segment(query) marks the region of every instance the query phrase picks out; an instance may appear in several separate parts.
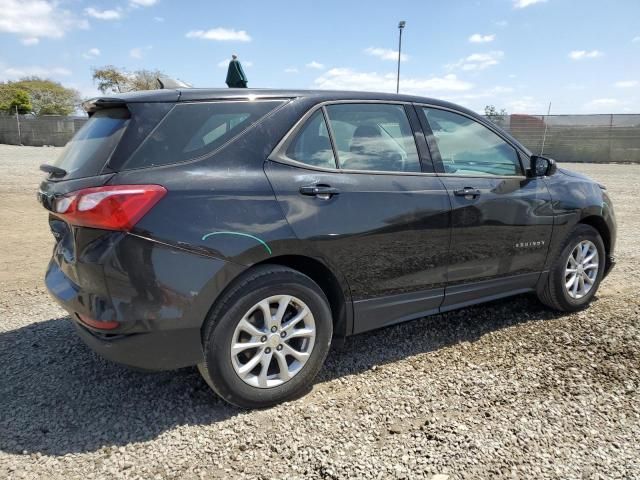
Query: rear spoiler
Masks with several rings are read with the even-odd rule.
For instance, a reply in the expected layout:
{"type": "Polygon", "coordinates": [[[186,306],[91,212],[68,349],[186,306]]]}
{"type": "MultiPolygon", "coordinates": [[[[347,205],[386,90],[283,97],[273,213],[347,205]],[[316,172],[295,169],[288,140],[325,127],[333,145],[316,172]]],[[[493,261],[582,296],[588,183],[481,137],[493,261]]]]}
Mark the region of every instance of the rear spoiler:
{"type": "Polygon", "coordinates": [[[180,96],[180,90],[193,88],[188,83],[165,76],[156,77],[157,89],[122,93],[117,96],[111,97],[98,97],[90,99],[82,103],[82,107],[86,113],[90,116],[97,111],[102,109],[124,107],[130,102],[151,101],[177,101],[180,96]],[[161,89],[165,91],[160,93],[161,89]]]}
{"type": "Polygon", "coordinates": [[[82,103],[82,107],[90,116],[97,111],[102,109],[109,108],[126,107],[126,101],[120,98],[106,97],[101,97],[88,100],[82,103]]]}

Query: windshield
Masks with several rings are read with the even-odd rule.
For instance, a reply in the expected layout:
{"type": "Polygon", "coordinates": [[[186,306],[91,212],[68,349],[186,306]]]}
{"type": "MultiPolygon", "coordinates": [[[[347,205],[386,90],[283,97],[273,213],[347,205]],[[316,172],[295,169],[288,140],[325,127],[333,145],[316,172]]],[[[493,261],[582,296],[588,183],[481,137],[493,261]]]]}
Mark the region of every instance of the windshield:
{"type": "Polygon", "coordinates": [[[116,147],[129,121],[130,115],[126,108],[112,108],[96,112],[69,142],[53,165],[63,169],[67,172],[63,179],[80,178],[99,174],[116,147]]]}

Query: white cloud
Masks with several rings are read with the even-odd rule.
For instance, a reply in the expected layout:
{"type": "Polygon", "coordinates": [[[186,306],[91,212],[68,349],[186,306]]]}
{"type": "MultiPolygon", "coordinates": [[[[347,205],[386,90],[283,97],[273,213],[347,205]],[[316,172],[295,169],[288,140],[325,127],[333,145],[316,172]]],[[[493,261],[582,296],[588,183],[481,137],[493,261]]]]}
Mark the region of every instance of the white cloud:
{"type": "Polygon", "coordinates": [[[36,76],[46,78],[57,76],[69,76],[73,73],[65,67],[55,67],[27,66],[22,67],[8,67],[0,69],[0,80],[7,80],[18,79],[29,76],[36,76]]]}
{"type": "Polygon", "coordinates": [[[80,93],[80,99],[85,100],[101,96],[102,94],[94,85],[88,84],[81,84],[69,81],[70,82],[65,82],[65,86],[72,88],[76,90],[80,93]]]}
{"type": "MultiPolygon", "coordinates": [[[[396,92],[396,77],[395,73],[380,74],[376,72],[361,72],[348,68],[332,68],[314,80],[314,86],[321,89],[358,90],[388,92],[396,92]]],[[[402,93],[429,94],[435,92],[459,92],[471,89],[473,85],[457,78],[456,74],[449,74],[442,77],[402,77],[400,85],[402,93]]]]}
{"type": "Polygon", "coordinates": [[[456,98],[475,99],[491,97],[498,95],[502,95],[508,93],[512,93],[515,89],[512,87],[500,86],[496,86],[488,89],[472,92],[457,96],[456,98]]]}
{"type": "Polygon", "coordinates": [[[89,7],[84,10],[86,15],[100,20],[117,20],[121,18],[121,13],[118,9],[113,9],[99,10],[93,7],[89,7]]]}
{"type": "Polygon", "coordinates": [[[157,3],[157,0],[130,0],[130,4],[135,7],[141,6],[143,7],[147,7],[152,6],[157,3]]]}
{"type": "Polygon", "coordinates": [[[640,85],[640,82],[636,80],[627,80],[625,81],[618,81],[614,83],[614,86],[618,88],[631,88],[640,85]]]}
{"type": "Polygon", "coordinates": [[[632,39],[633,44],[634,43],[640,43],[640,36],[637,36],[632,39]]]}
{"type": "Polygon", "coordinates": [[[485,43],[492,42],[495,38],[495,34],[490,34],[484,35],[476,33],[476,34],[471,35],[468,40],[472,43],[485,43]]]}
{"type": "Polygon", "coordinates": [[[151,50],[153,46],[147,46],[145,47],[136,47],[130,50],[129,54],[131,58],[138,59],[142,59],[144,56],[146,51],[151,50]]]}
{"type": "MultiPolygon", "coordinates": [[[[370,47],[363,51],[368,55],[375,56],[383,60],[389,60],[397,62],[398,58],[398,51],[396,50],[382,48],[370,47]]],[[[400,61],[407,61],[410,57],[404,53],[400,55],[400,61]]]]}
{"type": "Polygon", "coordinates": [[[288,67],[284,69],[285,74],[286,73],[299,73],[299,69],[296,67],[288,67]]]}
{"type": "Polygon", "coordinates": [[[583,109],[591,112],[598,111],[607,111],[611,109],[621,105],[620,100],[613,98],[598,98],[600,99],[595,99],[588,102],[584,105],[583,109]]]}
{"type": "Polygon", "coordinates": [[[535,4],[542,3],[546,2],[548,0],[514,0],[514,8],[520,8],[520,9],[528,7],[535,4]]]}
{"type": "Polygon", "coordinates": [[[325,68],[326,67],[322,64],[314,60],[306,64],[307,69],[308,68],[321,70],[325,68]]]}
{"type": "MultiPolygon", "coordinates": [[[[220,68],[228,68],[229,63],[231,59],[225,59],[218,62],[217,66],[220,68]]],[[[244,67],[250,68],[254,65],[252,61],[245,61],[241,60],[241,65],[244,67]]]]}
{"type": "Polygon", "coordinates": [[[508,24],[508,22],[504,20],[500,20],[502,21],[497,21],[496,20],[495,25],[501,27],[506,27],[508,24]]]}
{"type": "Polygon", "coordinates": [[[78,28],[86,29],[89,25],[87,21],[78,17],[70,11],[59,8],[57,1],[41,0],[0,0],[0,32],[12,33],[20,36],[26,45],[35,45],[40,38],[62,38],[67,31],[78,28]]]}
{"type": "Polygon", "coordinates": [[[518,98],[510,100],[506,102],[505,107],[509,113],[526,113],[531,114],[542,111],[544,109],[544,105],[533,97],[531,96],[523,96],[518,98]]]}
{"type": "Polygon", "coordinates": [[[459,69],[465,71],[473,71],[482,70],[498,64],[504,55],[504,52],[500,51],[492,51],[485,53],[476,53],[468,56],[452,64],[445,65],[448,70],[459,69]]]}
{"type": "Polygon", "coordinates": [[[157,22],[161,23],[165,21],[165,18],[164,17],[156,16],[155,15],[154,20],[157,22]]]}
{"type": "Polygon", "coordinates": [[[252,39],[250,35],[244,30],[239,30],[223,28],[215,28],[207,30],[195,30],[189,31],[186,35],[187,38],[196,38],[219,41],[231,41],[250,42],[252,39]]]}
{"type": "Polygon", "coordinates": [[[597,58],[603,56],[602,52],[598,50],[593,50],[589,51],[583,50],[574,50],[567,55],[573,60],[579,60],[591,58],[597,58]]]}
{"type": "Polygon", "coordinates": [[[35,37],[26,37],[21,40],[21,43],[26,46],[30,46],[37,45],[39,42],[39,38],[35,37]]]}
{"type": "Polygon", "coordinates": [[[82,54],[82,57],[86,59],[92,59],[97,57],[100,56],[101,52],[98,48],[91,48],[86,52],[82,54]]]}

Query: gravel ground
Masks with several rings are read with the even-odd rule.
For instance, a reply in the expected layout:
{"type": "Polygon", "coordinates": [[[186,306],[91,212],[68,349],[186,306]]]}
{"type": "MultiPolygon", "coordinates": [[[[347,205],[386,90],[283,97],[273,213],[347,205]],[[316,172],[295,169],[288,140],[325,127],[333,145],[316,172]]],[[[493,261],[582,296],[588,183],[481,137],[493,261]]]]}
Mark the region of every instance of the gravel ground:
{"type": "Polygon", "coordinates": [[[635,194],[640,187],[640,165],[566,165],[593,177],[610,187],[619,220],[618,266],[607,279],[589,310],[564,316],[544,310],[535,299],[525,296],[440,315],[351,338],[343,347],[332,350],[328,363],[311,392],[302,399],[262,411],[244,411],[227,406],[210,392],[194,368],[155,374],[138,373],[100,359],[80,342],[62,311],[49,298],[41,281],[52,243],[44,215],[33,194],[40,177],[36,167],[56,155],[58,149],[0,146],[0,209],[5,227],[0,245],[0,478],[266,478],[576,478],[581,479],[640,478],[640,252],[640,212],[635,194]]]}

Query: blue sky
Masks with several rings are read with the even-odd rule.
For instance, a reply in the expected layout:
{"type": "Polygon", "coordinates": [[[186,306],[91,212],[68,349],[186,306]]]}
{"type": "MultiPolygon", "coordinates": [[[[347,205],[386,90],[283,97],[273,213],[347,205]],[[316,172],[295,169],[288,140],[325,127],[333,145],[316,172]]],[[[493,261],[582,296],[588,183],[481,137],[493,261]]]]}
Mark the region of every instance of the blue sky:
{"type": "Polygon", "coordinates": [[[391,2],[349,0],[285,1],[92,0],[0,0],[0,80],[14,80],[25,75],[43,75],[79,89],[84,97],[97,94],[90,77],[90,67],[111,64],[129,69],[156,68],[199,87],[223,87],[230,53],[238,53],[252,87],[332,88],[394,91],[397,53],[397,22],[405,19],[401,88],[403,92],[447,99],[479,111],[488,103],[515,113],[544,113],[551,100],[553,113],[640,113],[640,0],[395,0],[391,2]]]}

